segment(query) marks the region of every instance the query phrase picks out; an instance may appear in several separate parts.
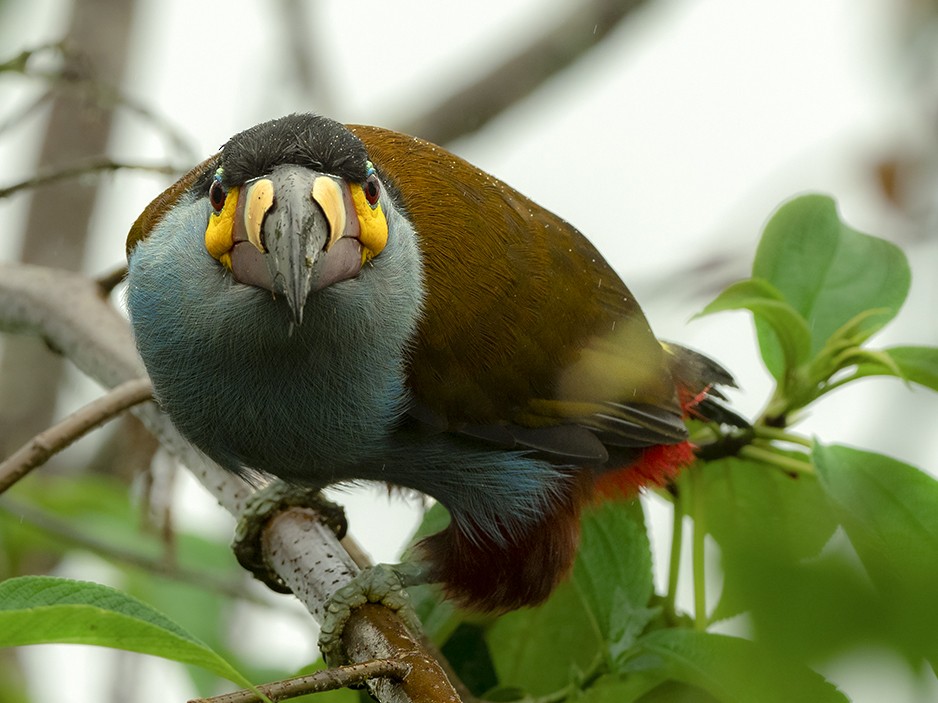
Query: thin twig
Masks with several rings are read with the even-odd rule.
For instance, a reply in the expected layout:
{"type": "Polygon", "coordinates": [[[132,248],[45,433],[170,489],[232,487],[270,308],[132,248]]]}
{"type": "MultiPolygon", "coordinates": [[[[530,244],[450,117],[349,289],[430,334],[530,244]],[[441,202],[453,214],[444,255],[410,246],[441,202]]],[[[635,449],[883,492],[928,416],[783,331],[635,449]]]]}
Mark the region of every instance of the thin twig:
{"type": "Polygon", "coordinates": [[[738,456],[743,459],[767,464],[779,469],[792,478],[797,478],[802,475],[810,475],[815,473],[813,465],[807,461],[796,459],[768,448],[752,445],[748,445],[740,449],[738,456]]]}
{"type": "Polygon", "coordinates": [[[360,569],[364,569],[372,565],[371,559],[360,544],[350,534],[346,534],[341,540],[341,543],[353,561],[360,569]]]}
{"type": "Polygon", "coordinates": [[[72,414],[59,423],[43,431],[18,450],[0,465],[0,495],[36,467],[46,462],[51,456],[65,448],[90,431],[129,408],[150,399],[152,395],[152,387],[148,378],[141,378],[123,383],[72,414]]]}
{"type": "Polygon", "coordinates": [[[103,295],[107,296],[123,281],[128,271],[126,263],[116,267],[111,271],[97,277],[95,281],[101,289],[103,295]]]}
{"type": "Polygon", "coordinates": [[[672,534],[669,561],[668,584],[664,602],[664,613],[670,623],[676,619],[676,602],[680,571],[683,540],[683,521],[684,513],[683,498],[684,492],[680,491],[675,497],[672,503],[673,516],[672,527],[672,534]]]}
{"type": "Polygon", "coordinates": [[[757,424],[752,427],[752,433],[756,438],[800,445],[809,449],[813,448],[815,442],[809,438],[799,435],[793,434],[783,429],[781,429],[757,424]]]}
{"type": "Polygon", "coordinates": [[[78,164],[48,169],[22,181],[0,188],[0,199],[8,197],[22,190],[30,189],[64,180],[83,176],[91,174],[121,170],[136,170],[170,176],[177,175],[181,170],[166,164],[151,164],[115,161],[106,157],[98,157],[78,164]]]}
{"type": "Polygon", "coordinates": [[[694,628],[699,631],[705,631],[708,624],[706,585],[706,569],[705,550],[706,522],[703,489],[703,476],[699,471],[689,472],[691,492],[691,498],[694,524],[692,539],[692,568],[694,591],[694,628]]]}
{"type": "MultiPolygon", "coordinates": [[[[410,673],[410,665],[401,659],[378,659],[332,668],[263,685],[256,688],[273,701],[280,701],[306,694],[316,693],[359,685],[376,678],[389,678],[400,681],[410,673]]],[[[255,703],[262,700],[251,690],[246,689],[209,698],[192,699],[188,703],[255,703]]]]}
{"type": "Polygon", "coordinates": [[[26,105],[17,107],[14,112],[6,115],[4,120],[0,122],[0,135],[22,124],[32,115],[38,113],[39,109],[49,102],[50,102],[54,95],[53,89],[47,89],[43,93],[26,105]]]}
{"type": "Polygon", "coordinates": [[[98,555],[112,562],[120,563],[200,588],[208,592],[224,595],[230,598],[270,607],[270,602],[252,594],[248,589],[237,586],[229,576],[219,577],[212,573],[188,569],[163,558],[153,558],[108,542],[103,541],[75,527],[73,523],[59,518],[25,503],[5,497],[0,502],[0,511],[9,512],[14,518],[29,524],[38,530],[55,538],[58,543],[64,542],[98,555]]]}
{"type": "Polygon", "coordinates": [[[0,64],[0,72],[15,72],[27,77],[45,81],[52,90],[70,89],[88,103],[102,109],[124,108],[152,125],[185,162],[197,160],[197,153],[187,135],[169,120],[150,109],[148,105],[135,99],[115,86],[95,76],[89,67],[91,63],[85,54],[64,40],[43,45],[27,50],[0,64]],[[36,54],[57,51],[62,65],[52,70],[30,68],[30,61],[36,54]]]}

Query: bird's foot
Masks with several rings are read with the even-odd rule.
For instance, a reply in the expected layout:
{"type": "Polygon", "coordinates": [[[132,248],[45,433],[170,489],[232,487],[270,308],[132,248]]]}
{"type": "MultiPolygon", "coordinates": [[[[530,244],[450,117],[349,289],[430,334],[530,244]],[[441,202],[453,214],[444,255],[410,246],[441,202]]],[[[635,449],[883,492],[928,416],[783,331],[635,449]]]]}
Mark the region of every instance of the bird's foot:
{"type": "Polygon", "coordinates": [[[396,612],[408,629],[417,634],[421,629],[420,621],[410,604],[406,588],[427,582],[425,566],[416,562],[405,562],[400,564],[379,564],[366,568],[354,577],[352,581],[339,589],[333,594],[326,606],[320,634],[319,646],[325,661],[332,666],[346,663],[342,637],[344,629],[354,609],[368,603],[380,604],[396,612]]]}
{"type": "Polygon", "coordinates": [[[340,506],[325,499],[319,489],[293,485],[277,480],[263,487],[248,498],[236,528],[233,549],[240,564],[276,592],[290,592],[277,574],[270,569],[264,557],[261,539],[264,530],[271,518],[283,511],[293,507],[306,507],[318,513],[321,522],[331,528],[340,540],[347,532],[347,522],[344,511],[340,506]]]}

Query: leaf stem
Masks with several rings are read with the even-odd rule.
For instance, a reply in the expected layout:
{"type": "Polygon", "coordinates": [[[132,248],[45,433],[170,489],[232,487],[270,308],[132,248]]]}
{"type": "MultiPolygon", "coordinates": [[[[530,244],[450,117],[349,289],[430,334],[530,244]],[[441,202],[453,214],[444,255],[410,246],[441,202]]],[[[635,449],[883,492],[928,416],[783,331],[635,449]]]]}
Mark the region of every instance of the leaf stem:
{"type": "Polygon", "coordinates": [[[837,380],[824,383],[822,387],[817,394],[817,398],[819,398],[831,391],[865,377],[865,376],[859,373],[854,372],[837,380]]]}
{"type": "Polygon", "coordinates": [[[810,449],[813,448],[813,440],[799,435],[795,435],[788,432],[783,429],[756,424],[752,429],[754,436],[761,439],[772,440],[800,445],[810,449]]]}
{"type": "Polygon", "coordinates": [[[797,476],[814,474],[814,469],[810,463],[789,457],[772,450],[752,445],[748,445],[740,449],[739,454],[741,458],[769,464],[778,468],[791,475],[797,476]]]}
{"type": "Polygon", "coordinates": [[[699,471],[689,472],[692,492],[691,497],[694,523],[692,547],[692,566],[694,590],[694,625],[696,630],[705,632],[708,622],[706,599],[705,538],[706,534],[705,519],[705,509],[701,481],[703,476],[699,471]]]}
{"type": "Polygon", "coordinates": [[[683,519],[684,513],[681,500],[684,492],[680,492],[672,503],[673,516],[672,533],[669,562],[668,584],[664,602],[664,615],[670,623],[676,619],[676,601],[679,578],[683,536],[683,519]]]}

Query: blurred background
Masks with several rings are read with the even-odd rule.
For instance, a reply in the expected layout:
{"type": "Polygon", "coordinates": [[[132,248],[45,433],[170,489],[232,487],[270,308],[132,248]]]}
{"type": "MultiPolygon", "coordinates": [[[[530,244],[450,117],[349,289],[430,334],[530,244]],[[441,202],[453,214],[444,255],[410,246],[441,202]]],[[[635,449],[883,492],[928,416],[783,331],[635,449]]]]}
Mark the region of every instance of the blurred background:
{"type": "MultiPolygon", "coordinates": [[[[689,321],[724,285],[747,276],[761,227],[778,205],[799,192],[830,193],[850,226],[892,240],[905,250],[913,269],[912,289],[905,308],[875,343],[938,344],[938,2],[930,0],[575,0],[343,2],[339,0],[201,3],[178,0],[0,0],[0,189],[14,187],[0,199],[0,258],[106,275],[123,263],[125,232],[145,205],[180,173],[213,152],[236,131],[287,112],[316,111],[340,120],[394,128],[440,143],[568,219],[594,242],[636,294],[658,335],[699,348],[731,368],[742,386],[732,400],[745,415],[758,414],[772,388],[758,358],[750,320],[742,312],[689,321]],[[79,176],[47,183],[43,177],[65,170],[79,176]]],[[[75,445],[48,471],[92,471],[129,485],[150,504],[148,522],[223,543],[231,536],[231,520],[186,476],[157,454],[157,470],[140,479],[156,449],[141,428],[127,419],[75,445]]],[[[1,655],[0,670],[37,701],[129,700],[125,682],[134,681],[134,701],[185,700],[192,684],[175,665],[77,646],[43,646],[1,655]]],[[[863,446],[938,473],[938,403],[925,391],[874,378],[827,397],[797,429],[833,442],[863,446]]],[[[0,458],[101,391],[33,339],[0,335],[0,458]]],[[[263,666],[297,668],[316,656],[307,621],[279,600],[274,614],[236,598],[225,607],[229,646],[263,666]]],[[[938,699],[934,675],[911,672],[893,653],[860,649],[817,666],[856,701],[928,701],[938,699]]],[[[377,561],[394,560],[419,518],[421,506],[366,488],[344,494],[353,532],[377,561]]],[[[124,585],[120,575],[88,552],[48,557],[57,574],[124,585]]],[[[668,511],[650,498],[648,512],[653,540],[666,551],[670,529],[668,511]]]]}

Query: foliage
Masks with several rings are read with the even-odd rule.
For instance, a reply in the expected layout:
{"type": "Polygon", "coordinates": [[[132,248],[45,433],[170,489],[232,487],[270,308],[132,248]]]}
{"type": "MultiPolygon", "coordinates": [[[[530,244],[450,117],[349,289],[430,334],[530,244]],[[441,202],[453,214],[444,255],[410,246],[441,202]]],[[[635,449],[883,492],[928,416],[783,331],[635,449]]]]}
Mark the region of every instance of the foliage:
{"type": "Polygon", "coordinates": [[[668,593],[654,594],[649,544],[641,504],[605,504],[584,520],[581,548],[572,579],[541,608],[512,613],[484,625],[462,621],[459,614],[424,591],[415,594],[427,627],[473,690],[491,700],[569,701],[845,701],[846,697],[811,668],[859,643],[877,643],[900,653],[916,671],[924,660],[937,669],[938,621],[933,595],[938,592],[938,482],[920,470],[876,453],[820,443],[787,430],[800,411],[837,388],[869,375],[888,375],[938,391],[938,349],[908,346],[876,350],[865,343],[897,314],[909,289],[910,273],[903,253],[890,243],[853,230],[839,219],[832,199],[806,195],[782,206],[765,228],[753,266],[753,277],[730,286],[701,313],[746,309],[753,314],[763,360],[776,382],[775,391],[751,430],[724,438],[717,427],[696,426],[694,436],[706,456],[728,455],[700,463],[682,475],[666,497],[674,504],[675,528],[668,593]],[[677,572],[686,516],[693,522],[695,612],[690,617],[675,611],[677,572]],[[705,534],[719,545],[723,585],[716,607],[707,612],[705,534]],[[752,628],[746,639],[711,632],[713,625],[743,613],[752,628]]]}
{"type": "Polygon", "coordinates": [[[199,666],[244,685],[250,684],[214,651],[167,618],[140,601],[118,590],[98,584],[48,576],[24,576],[0,582],[0,646],[10,647],[47,642],[62,642],[101,645],[154,655],[199,666]]]}
{"type": "Polygon", "coordinates": [[[187,669],[197,690],[205,696],[217,690],[219,675],[244,686],[245,680],[262,681],[274,679],[285,672],[260,670],[239,659],[228,644],[233,601],[247,591],[234,587],[245,578],[226,540],[211,540],[179,530],[170,545],[153,532],[140,528],[144,521],[139,509],[128,501],[126,485],[112,478],[93,475],[73,477],[44,475],[40,471],[17,484],[15,498],[4,496],[0,506],[0,583],[0,590],[19,582],[19,588],[36,589],[32,602],[12,600],[8,594],[0,597],[0,613],[6,618],[0,646],[14,646],[8,639],[18,627],[19,645],[49,642],[75,642],[81,628],[88,625],[92,631],[84,642],[155,655],[189,663],[187,669]],[[138,614],[102,612],[102,592],[99,584],[63,580],[55,590],[47,588],[52,582],[21,580],[16,574],[29,574],[55,564],[75,549],[104,556],[117,569],[113,579],[122,589],[111,594],[117,603],[119,595],[142,606],[138,614]],[[34,618],[47,616],[45,629],[36,627],[34,618]],[[113,626],[100,628],[101,618],[106,618],[113,626]],[[130,645],[132,637],[138,637],[138,648],[130,645]]]}
{"type": "MultiPolygon", "coordinates": [[[[412,597],[427,630],[473,693],[494,701],[580,701],[588,703],[643,701],[846,701],[846,696],[814,670],[821,662],[862,642],[874,642],[900,653],[914,670],[924,662],[938,670],[938,611],[933,604],[938,588],[938,482],[918,469],[869,451],[825,444],[789,431],[799,412],[832,391],[869,375],[884,375],[938,390],[938,349],[920,347],[870,348],[868,340],[897,314],[909,289],[910,275],[903,253],[890,243],[853,230],[839,219],[832,199],[806,195],[782,206],[766,227],[753,264],[753,278],[731,285],[701,313],[746,309],[753,315],[763,361],[777,383],[764,411],[751,428],[725,436],[721,428],[695,422],[694,439],[709,459],[687,470],[663,497],[672,503],[674,516],[671,567],[666,593],[655,593],[652,556],[641,502],[604,502],[584,517],[581,548],[571,577],[544,606],[483,620],[458,611],[428,587],[413,588],[412,597]],[[719,547],[723,586],[714,608],[707,610],[706,573],[715,570],[704,547],[706,535],[719,547]],[[677,584],[690,576],[694,587],[694,613],[680,613],[676,604],[677,584]],[[714,625],[743,614],[751,628],[746,637],[714,633],[714,625]],[[693,524],[691,574],[679,571],[685,524],[693,524]]],[[[129,591],[165,610],[198,634],[198,638],[131,596],[97,585],[39,576],[0,582],[0,646],[81,641],[170,657],[244,683],[223,643],[224,615],[208,588],[138,576],[126,580],[129,591]]],[[[51,479],[27,497],[31,503],[74,519],[89,533],[129,535],[137,519],[116,490],[75,480],[51,479]]],[[[62,550],[61,545],[0,512],[0,536],[5,548],[1,568],[8,576],[28,569],[37,552],[62,550]]],[[[226,545],[201,543],[183,534],[179,558],[234,571],[226,545]]],[[[438,529],[446,514],[439,506],[428,512],[421,534],[438,529]]],[[[143,537],[127,546],[144,555],[158,555],[159,545],[143,537]]],[[[358,695],[345,690],[315,700],[355,700],[358,695]]],[[[212,688],[204,674],[193,674],[202,691],[212,688]]],[[[246,676],[258,682],[261,672],[248,671],[246,676]]]]}

